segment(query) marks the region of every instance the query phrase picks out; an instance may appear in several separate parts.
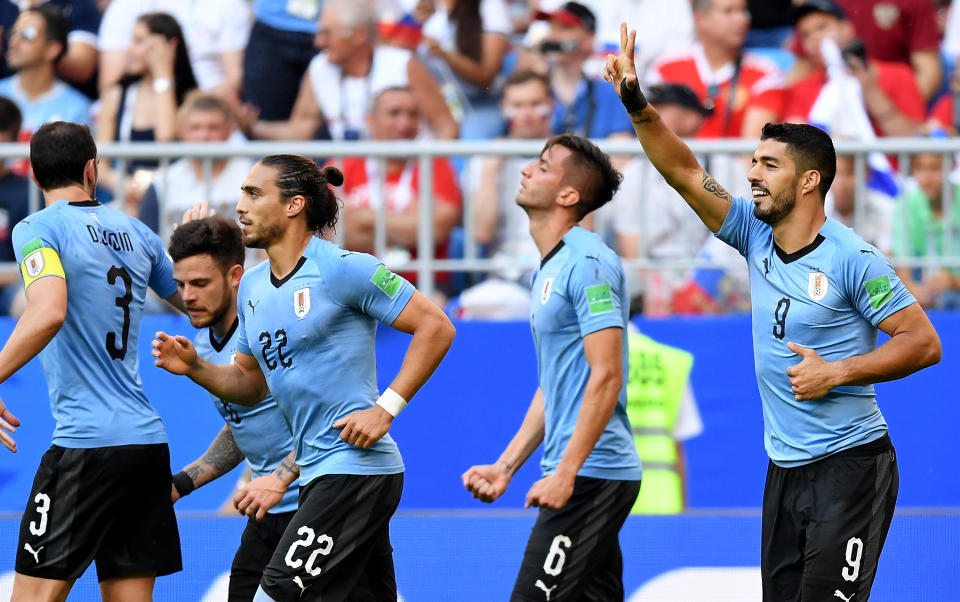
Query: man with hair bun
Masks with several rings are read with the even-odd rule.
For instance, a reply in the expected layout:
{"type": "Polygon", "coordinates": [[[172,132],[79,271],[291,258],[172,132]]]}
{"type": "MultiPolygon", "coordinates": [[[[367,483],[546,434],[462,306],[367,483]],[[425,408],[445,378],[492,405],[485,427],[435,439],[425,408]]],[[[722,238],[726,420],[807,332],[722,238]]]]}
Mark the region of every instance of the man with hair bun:
{"type": "Polygon", "coordinates": [[[237,208],[246,246],[265,249],[269,259],[244,274],[239,286],[237,351],[234,363],[219,366],[201,358],[187,338],[158,333],[153,345],[157,365],[173,373],[186,375],[225,402],[254,406],[270,392],[291,428],[300,472],[300,504],[265,570],[255,597],[255,602],[300,599],[342,600],[355,596],[387,601],[397,598],[388,523],[400,500],[404,466],[396,445],[388,433],[392,421],[436,369],[453,340],[454,327],[439,308],[371,255],[349,252],[317,236],[337,223],[338,204],[331,187],[342,185],[343,175],[334,167],[319,168],[312,160],[296,155],[270,155],[260,160],[245,178],[237,208]],[[377,394],[375,335],[377,321],[413,336],[400,370],[386,391],[377,394]]]}

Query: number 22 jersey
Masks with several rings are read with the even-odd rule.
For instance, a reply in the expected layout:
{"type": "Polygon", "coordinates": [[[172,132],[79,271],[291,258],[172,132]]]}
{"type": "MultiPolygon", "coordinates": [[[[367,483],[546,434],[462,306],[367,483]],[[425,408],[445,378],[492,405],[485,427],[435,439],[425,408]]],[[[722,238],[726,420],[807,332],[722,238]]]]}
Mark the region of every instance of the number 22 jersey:
{"type": "Polygon", "coordinates": [[[353,411],[370,409],[379,396],[376,379],[375,337],[377,321],[390,326],[415,292],[412,284],[388,270],[374,256],[346,251],[327,241],[312,237],[295,269],[281,280],[272,275],[268,260],[246,272],[241,281],[238,296],[239,325],[237,351],[251,355],[257,360],[274,399],[290,425],[296,443],[301,487],[322,474],[378,475],[403,472],[402,458],[389,432],[367,450],[344,443],[333,424],[353,411]]]}
{"type": "Polygon", "coordinates": [[[52,444],[70,448],[88,448],[124,445],[166,443],[166,435],[160,418],[144,395],[138,371],[139,328],[148,285],[163,299],[176,293],[171,264],[160,239],[141,222],[117,210],[94,201],[71,203],[60,200],[21,221],[13,230],[12,240],[25,287],[44,277],[64,277],[67,288],[67,316],[60,330],[39,355],[47,380],[51,409],[56,423],[52,444]]]}
{"type": "Polygon", "coordinates": [[[916,301],[896,275],[889,261],[850,229],[828,217],[813,243],[789,255],[775,245],[771,226],[753,216],[753,201],[735,197],[717,237],[738,250],[747,259],[752,302],[752,325],[756,375],[763,409],[765,446],[771,461],[784,468],[806,464],[831,454],[876,440],[884,435],[888,428],[876,402],[873,385],[850,385],[833,388],[824,398],[800,402],[796,401],[786,369],[800,363],[802,358],[787,347],[788,341],[814,350],[828,362],[868,353],[876,348],[879,322],[916,301]]]}

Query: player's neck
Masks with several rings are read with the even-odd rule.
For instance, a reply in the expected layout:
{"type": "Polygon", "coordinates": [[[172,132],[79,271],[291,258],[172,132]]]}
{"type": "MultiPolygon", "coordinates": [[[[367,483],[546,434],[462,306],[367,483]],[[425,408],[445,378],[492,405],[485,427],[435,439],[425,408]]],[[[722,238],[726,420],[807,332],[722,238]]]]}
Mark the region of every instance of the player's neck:
{"type": "Polygon", "coordinates": [[[551,69],[550,76],[551,87],[559,99],[566,104],[571,104],[574,100],[578,91],[581,79],[583,80],[582,65],[578,64],[573,65],[561,64],[557,64],[551,69]]]}
{"type": "Polygon", "coordinates": [[[371,47],[362,50],[350,56],[342,65],[342,71],[344,75],[356,78],[366,78],[369,74],[371,69],[372,63],[373,48],[371,47]]]}
{"type": "Polygon", "coordinates": [[[46,207],[59,200],[63,200],[71,203],[88,201],[92,199],[93,195],[86,188],[79,185],[73,185],[71,186],[43,191],[46,207]]]}
{"type": "Polygon", "coordinates": [[[50,91],[54,83],[55,79],[52,67],[45,65],[38,65],[38,66],[22,70],[18,72],[19,80],[19,86],[30,100],[34,100],[50,91]]]}
{"type": "Polygon", "coordinates": [[[821,203],[819,207],[801,208],[799,206],[780,222],[772,227],[775,244],[783,251],[788,254],[794,253],[811,244],[815,240],[826,220],[826,216],[821,203]]]}
{"type": "Polygon", "coordinates": [[[576,225],[567,214],[555,211],[551,212],[528,212],[530,223],[530,233],[542,258],[552,251],[570,229],[576,225]]]}
{"type": "Polygon", "coordinates": [[[237,317],[236,291],[235,290],[233,300],[224,314],[218,321],[210,325],[210,328],[216,338],[221,341],[229,331],[237,317]]]}
{"type": "Polygon", "coordinates": [[[307,230],[303,220],[298,220],[287,229],[282,238],[269,246],[266,250],[269,259],[271,272],[278,279],[283,279],[293,271],[306,249],[314,234],[307,230]]]}

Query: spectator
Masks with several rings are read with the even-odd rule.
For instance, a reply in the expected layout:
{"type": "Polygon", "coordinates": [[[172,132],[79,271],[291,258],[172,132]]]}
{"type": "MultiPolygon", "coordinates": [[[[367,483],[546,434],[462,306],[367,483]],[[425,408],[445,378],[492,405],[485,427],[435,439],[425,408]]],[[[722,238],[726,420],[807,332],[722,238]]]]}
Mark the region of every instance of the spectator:
{"type": "Polygon", "coordinates": [[[617,106],[618,99],[613,89],[598,78],[585,75],[584,64],[593,52],[595,42],[596,20],[594,13],[587,7],[576,2],[566,2],[557,11],[537,13],[537,18],[549,20],[550,28],[545,40],[538,44],[536,57],[545,63],[555,103],[552,130],[552,134],[569,133],[591,138],[607,138],[612,136],[633,137],[633,127],[624,111],[617,106]]]}
{"type": "MultiPolygon", "coordinates": [[[[840,5],[849,17],[858,38],[864,41],[868,55],[879,61],[899,63],[912,68],[916,86],[925,100],[929,100],[940,90],[942,73],[939,49],[940,40],[937,29],[934,2],[930,0],[839,0],[840,5]]],[[[813,4],[832,4],[833,2],[813,2],[813,4]]]]}
{"type": "Polygon", "coordinates": [[[442,83],[449,104],[451,92],[463,102],[460,134],[463,139],[483,139],[492,138],[502,133],[495,80],[503,67],[504,58],[509,48],[509,35],[513,32],[505,0],[441,0],[436,3],[436,9],[423,26],[424,44],[428,56],[426,61],[442,83]]]}
{"type": "MultiPolygon", "coordinates": [[[[375,253],[375,231],[376,215],[379,210],[386,209],[386,245],[396,252],[394,260],[417,257],[419,221],[419,167],[416,159],[387,159],[381,176],[377,160],[354,157],[343,159],[340,166],[345,178],[342,189],[344,248],[369,253],[375,253]]],[[[389,87],[376,94],[368,115],[368,126],[372,140],[385,141],[414,140],[420,131],[421,113],[415,93],[408,88],[389,87]]],[[[436,257],[445,258],[450,231],[460,221],[461,201],[452,167],[446,159],[436,158],[433,164],[433,231],[436,257]]],[[[450,282],[449,275],[441,275],[437,283],[442,287],[450,282]]],[[[404,274],[409,281],[416,282],[416,274],[404,274]]]]}
{"type": "Polygon", "coordinates": [[[949,91],[938,99],[929,113],[925,126],[925,130],[930,133],[942,132],[951,135],[956,135],[960,124],[960,116],[956,112],[956,98],[960,93],[960,62],[957,62],[950,75],[949,82],[949,91]]]}
{"type": "MultiPolygon", "coordinates": [[[[15,225],[28,215],[29,188],[27,179],[8,170],[5,162],[0,161],[0,262],[16,268],[16,259],[11,237],[11,233],[15,225]]],[[[19,316],[25,307],[25,299],[19,269],[0,271],[0,315],[8,315],[19,316]]],[[[22,115],[15,103],[4,97],[0,97],[0,143],[16,142],[21,128],[22,115]]]]}
{"type": "MultiPolygon", "coordinates": [[[[175,225],[179,223],[181,216],[196,203],[204,201],[219,215],[232,219],[238,196],[238,183],[243,181],[253,164],[251,159],[244,157],[234,157],[229,159],[219,158],[210,163],[209,182],[204,172],[203,160],[197,159],[182,159],[169,166],[166,170],[158,172],[143,198],[140,211],[140,219],[166,240],[175,225]]],[[[218,96],[196,90],[188,94],[178,114],[178,140],[191,143],[223,143],[229,140],[235,127],[229,107],[223,99],[218,96]]]]}
{"type": "MultiPolygon", "coordinates": [[[[896,207],[896,218],[894,222],[893,244],[896,257],[926,258],[960,256],[960,190],[949,183],[948,199],[952,203],[950,207],[944,207],[943,155],[913,155],[911,162],[911,172],[917,186],[905,194],[896,207]],[[950,243],[947,247],[948,231],[950,243]]],[[[943,309],[960,309],[960,280],[954,271],[943,268],[902,268],[897,270],[898,276],[924,307],[943,309]]]]}
{"type": "MultiPolygon", "coordinates": [[[[177,111],[187,93],[197,87],[182,32],[178,23],[171,15],[164,13],[147,13],[138,17],[133,28],[132,42],[127,51],[127,61],[123,77],[113,86],[104,92],[97,125],[97,142],[170,142],[176,138],[177,111]]],[[[150,173],[133,178],[126,188],[126,209],[134,215],[138,212],[137,204],[150,180],[150,173]]],[[[109,165],[102,165],[100,172],[99,183],[117,194],[118,175],[109,165]]],[[[157,169],[157,161],[133,160],[127,164],[127,173],[157,169]]]]}
{"type": "Polygon", "coordinates": [[[324,3],[319,0],[292,2],[288,0],[253,0],[254,22],[244,56],[243,100],[257,108],[260,117],[266,120],[285,120],[290,117],[304,74],[317,51],[314,42],[320,10],[324,3]]]}
{"type": "MultiPolygon", "coordinates": [[[[100,31],[100,44],[102,52],[100,79],[101,91],[112,85],[124,74],[127,51],[132,42],[132,32],[138,19],[147,13],[162,12],[169,14],[181,25],[193,72],[200,89],[218,94],[229,101],[239,104],[243,75],[244,52],[251,26],[251,16],[248,3],[242,0],[113,0],[104,15],[100,31]]],[[[276,56],[277,48],[270,50],[270,56],[276,56]]]]}
{"type": "Polygon", "coordinates": [[[689,1],[679,2],[672,2],[661,0],[620,0],[613,2],[606,0],[592,0],[584,3],[593,9],[597,19],[598,50],[604,58],[609,53],[616,53],[620,47],[619,28],[621,22],[644,24],[644,33],[635,50],[635,62],[639,73],[645,73],[655,60],[662,56],[687,49],[693,42],[695,38],[692,12],[689,1]]]}
{"type": "MultiPolygon", "coordinates": [[[[540,255],[529,234],[529,220],[525,212],[514,202],[520,186],[522,167],[530,163],[532,157],[508,157],[491,155],[471,158],[467,167],[465,192],[472,198],[474,233],[477,243],[485,247],[486,255],[534,266],[539,262],[540,255]]],[[[549,81],[545,76],[529,70],[514,72],[505,82],[501,104],[501,112],[507,127],[506,138],[514,140],[543,140],[551,136],[553,105],[549,81]]],[[[523,270],[515,269],[508,273],[500,274],[504,279],[520,282],[527,294],[529,290],[529,270],[524,278],[523,270]]]]}
{"type": "Polygon", "coordinates": [[[676,55],[665,57],[654,63],[646,78],[649,85],[660,83],[682,83],[694,90],[704,105],[713,109],[713,114],[704,123],[697,134],[697,138],[736,137],[757,138],[765,122],[775,122],[782,111],[785,100],[784,84],[778,67],[771,61],[743,49],[750,22],[745,0],[692,0],[693,12],[698,41],[689,49],[676,55]]]}
{"type": "Polygon", "coordinates": [[[875,246],[887,257],[893,251],[892,236],[894,205],[891,198],[867,186],[864,187],[864,204],[860,207],[855,207],[856,189],[854,156],[837,155],[835,178],[825,200],[825,208],[827,216],[836,220],[853,229],[867,242],[875,246]]]}
{"type": "Polygon", "coordinates": [[[325,50],[313,58],[303,80],[290,119],[285,121],[258,120],[255,108],[242,115],[243,128],[255,138],[280,140],[311,139],[320,131],[335,140],[354,140],[368,137],[364,112],[371,98],[390,87],[409,87],[437,138],[457,138],[457,125],[429,71],[408,50],[376,43],[378,19],[375,5],[368,0],[325,0],[316,39],[316,46],[325,50]]]}
{"type": "Polygon", "coordinates": [[[812,0],[806,2],[797,9],[796,32],[802,47],[814,66],[814,70],[790,89],[788,105],[784,112],[785,120],[827,126],[835,136],[847,115],[847,101],[827,98],[839,92],[839,87],[828,87],[827,59],[822,52],[823,39],[832,39],[839,48],[845,48],[844,59],[849,72],[855,77],[860,86],[862,101],[876,134],[883,136],[903,136],[916,134],[924,117],[924,104],[909,66],[880,60],[860,54],[851,43],[855,40],[853,26],[838,3],[828,0],[812,0]],[[832,123],[826,123],[822,117],[811,118],[811,112],[819,106],[822,109],[829,104],[832,123]]]}
{"type": "MultiPolygon", "coordinates": [[[[614,198],[617,204],[610,203],[611,209],[603,212],[598,220],[605,222],[616,237],[618,253],[624,258],[642,258],[659,262],[694,259],[710,234],[697,216],[685,203],[680,203],[677,194],[646,158],[635,158],[624,168],[624,179],[629,185],[621,187],[614,198]]],[[[712,112],[705,108],[693,90],[681,84],[660,84],[649,88],[647,96],[649,102],[656,108],[665,124],[680,137],[693,137],[712,112]]],[[[644,313],[651,315],[665,315],[671,313],[672,298],[683,284],[689,269],[666,269],[646,270],[639,274],[627,269],[628,284],[633,299],[642,294],[644,313]]]]}
{"type": "MultiPolygon", "coordinates": [[[[0,25],[5,32],[12,27],[21,9],[33,8],[46,4],[59,8],[68,21],[69,29],[67,51],[57,65],[57,73],[65,80],[79,89],[91,98],[97,98],[95,76],[99,58],[97,37],[101,16],[96,4],[91,0],[28,0],[16,2],[12,0],[0,0],[0,25]]],[[[6,52],[7,40],[3,39],[3,52],[6,52]]]]}
{"type": "MultiPolygon", "coordinates": [[[[6,57],[8,65],[14,70],[16,75],[0,80],[0,95],[11,99],[16,103],[23,116],[19,140],[25,142],[29,140],[32,132],[48,121],[61,120],[90,125],[90,103],[85,96],[58,79],[55,74],[56,65],[67,49],[68,23],[58,9],[47,4],[39,7],[23,11],[17,19],[10,33],[9,44],[6,57]]],[[[14,162],[14,171],[22,175],[28,172],[28,161],[14,162]]]]}

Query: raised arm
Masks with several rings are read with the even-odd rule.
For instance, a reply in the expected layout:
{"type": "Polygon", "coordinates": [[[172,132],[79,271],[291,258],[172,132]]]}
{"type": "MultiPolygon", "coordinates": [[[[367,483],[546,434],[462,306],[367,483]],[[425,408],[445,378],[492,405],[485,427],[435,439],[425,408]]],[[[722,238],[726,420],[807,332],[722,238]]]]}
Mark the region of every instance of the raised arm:
{"type": "Polygon", "coordinates": [[[180,335],[171,336],[159,331],[152,343],[155,365],[175,374],[185,375],[214,395],[227,402],[250,406],[255,405],[267,395],[268,389],[262,371],[253,356],[237,351],[234,364],[218,365],[198,356],[196,350],[188,339],[180,335]]]}
{"type": "Polygon", "coordinates": [[[686,144],[664,124],[656,110],[648,104],[639,86],[634,60],[635,30],[631,30],[628,36],[626,24],[621,23],[621,50],[617,56],[608,55],[605,71],[605,79],[613,84],[630,116],[631,122],[648,158],[673,188],[677,190],[712,232],[719,230],[731,205],[731,196],[713,177],[704,170],[686,144]]]}
{"type": "Polygon", "coordinates": [[[473,466],[462,475],[462,481],[465,487],[475,498],[487,503],[493,502],[505,492],[513,476],[543,441],[545,429],[544,402],[542,390],[538,388],[532,400],[521,426],[495,464],[473,466]]]}
{"type": "Polygon", "coordinates": [[[243,461],[245,456],[237,446],[229,426],[225,425],[215,438],[204,455],[188,465],[179,473],[173,476],[173,483],[172,498],[174,502],[190,493],[194,490],[212,481],[229,472],[243,461]]]}

